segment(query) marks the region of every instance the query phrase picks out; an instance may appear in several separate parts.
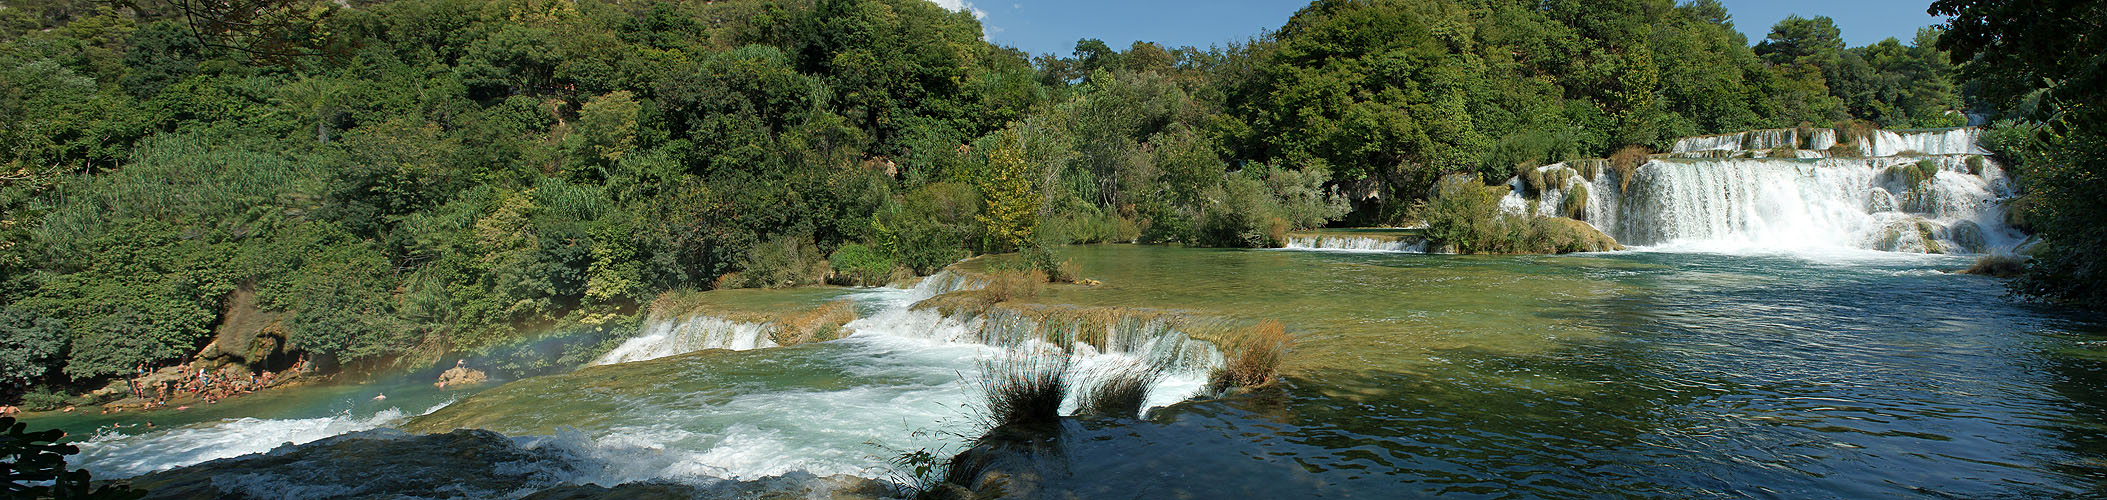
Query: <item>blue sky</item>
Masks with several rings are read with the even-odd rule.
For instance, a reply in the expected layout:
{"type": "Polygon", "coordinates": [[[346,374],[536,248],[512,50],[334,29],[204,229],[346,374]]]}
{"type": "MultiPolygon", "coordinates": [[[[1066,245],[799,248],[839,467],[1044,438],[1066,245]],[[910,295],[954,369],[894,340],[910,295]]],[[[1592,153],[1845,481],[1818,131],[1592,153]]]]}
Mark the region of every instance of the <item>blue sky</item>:
{"type": "MultiPolygon", "coordinates": [[[[1123,49],[1135,40],[1153,41],[1172,46],[1190,45],[1204,47],[1242,40],[1280,25],[1308,1],[1283,0],[931,0],[954,10],[970,10],[980,16],[990,41],[1035,53],[1069,54],[1078,38],[1100,38],[1115,48],[1123,49]]],[[[1774,23],[1792,13],[1808,17],[1824,15],[1834,18],[1851,46],[1870,44],[1891,36],[1908,42],[1918,28],[1941,21],[1924,13],[1929,0],[1723,0],[1739,31],[1749,35],[1752,42],[1761,39],[1774,23]]]]}

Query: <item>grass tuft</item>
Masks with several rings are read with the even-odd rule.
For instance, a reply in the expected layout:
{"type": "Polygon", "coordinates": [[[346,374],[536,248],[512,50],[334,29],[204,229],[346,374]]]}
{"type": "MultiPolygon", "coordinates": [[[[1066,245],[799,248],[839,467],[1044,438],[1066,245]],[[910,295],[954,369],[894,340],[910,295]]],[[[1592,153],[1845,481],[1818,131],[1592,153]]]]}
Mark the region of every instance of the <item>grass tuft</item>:
{"type": "Polygon", "coordinates": [[[979,388],[983,402],[983,421],[989,429],[1012,425],[1040,425],[1058,422],[1060,405],[1072,387],[1072,359],[1063,352],[1039,352],[1026,349],[1011,350],[995,360],[980,362],[979,388]]]}
{"type": "Polygon", "coordinates": [[[1218,390],[1239,387],[1255,388],[1270,385],[1277,379],[1279,367],[1294,340],[1279,321],[1268,320],[1237,333],[1234,337],[1227,339],[1225,352],[1226,363],[1210,376],[1210,384],[1218,390]]]}
{"type": "Polygon", "coordinates": [[[1119,418],[1138,418],[1146,402],[1150,389],[1164,376],[1161,368],[1143,363],[1135,362],[1117,364],[1098,369],[1089,378],[1094,382],[1080,394],[1078,414],[1119,418]]]}
{"type": "Polygon", "coordinates": [[[1628,191],[1629,186],[1636,177],[1638,169],[1648,161],[1649,150],[1642,146],[1625,146],[1615,152],[1609,160],[1612,168],[1619,174],[1619,194],[1628,191]]]}

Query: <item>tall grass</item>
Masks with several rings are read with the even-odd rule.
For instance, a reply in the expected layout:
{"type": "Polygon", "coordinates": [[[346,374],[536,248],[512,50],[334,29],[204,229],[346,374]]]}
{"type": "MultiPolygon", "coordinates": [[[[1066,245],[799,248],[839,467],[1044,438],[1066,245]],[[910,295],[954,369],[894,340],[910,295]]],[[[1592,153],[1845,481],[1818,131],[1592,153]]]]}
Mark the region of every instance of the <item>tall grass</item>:
{"type": "Polygon", "coordinates": [[[1234,387],[1262,387],[1274,383],[1278,377],[1279,366],[1294,342],[1292,335],[1286,332],[1283,324],[1277,321],[1268,320],[1246,329],[1227,339],[1225,364],[1211,375],[1210,384],[1218,390],[1234,387]]]}
{"type": "Polygon", "coordinates": [[[1074,388],[1072,359],[1064,353],[1015,349],[993,360],[984,360],[979,363],[980,372],[977,384],[981,394],[984,424],[990,429],[1014,425],[1043,425],[1058,422],[1060,407],[1066,396],[1074,388]]]}
{"type": "Polygon", "coordinates": [[[1625,192],[1636,177],[1638,169],[1646,163],[1650,151],[1642,146],[1626,146],[1613,154],[1609,159],[1610,166],[1619,174],[1619,193],[1625,192]]]}
{"type": "Polygon", "coordinates": [[[1133,362],[1113,364],[1093,371],[1090,377],[1091,383],[1079,396],[1078,414],[1104,417],[1127,418],[1138,418],[1151,389],[1164,375],[1162,368],[1144,363],[1133,362]]]}

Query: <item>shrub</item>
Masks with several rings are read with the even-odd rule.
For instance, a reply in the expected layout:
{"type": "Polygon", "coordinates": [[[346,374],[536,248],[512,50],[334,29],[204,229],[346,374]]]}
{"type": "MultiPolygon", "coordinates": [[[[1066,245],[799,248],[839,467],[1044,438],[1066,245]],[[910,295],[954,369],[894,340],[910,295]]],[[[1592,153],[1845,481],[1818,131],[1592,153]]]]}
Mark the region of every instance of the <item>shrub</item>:
{"type": "Polygon", "coordinates": [[[58,409],[65,405],[67,397],[63,394],[46,390],[27,393],[22,396],[21,407],[29,411],[45,411],[58,409]]]}
{"type": "Polygon", "coordinates": [[[1152,387],[1163,375],[1163,371],[1158,367],[1142,363],[1117,363],[1097,370],[1091,377],[1092,384],[1079,395],[1078,414],[1119,418],[1138,418],[1152,387]]]}
{"type": "Polygon", "coordinates": [[[1569,165],[1573,167],[1581,176],[1589,182],[1593,182],[1599,175],[1604,161],[1600,159],[1583,159],[1573,161],[1569,165]]]}
{"type": "Polygon", "coordinates": [[[983,405],[983,419],[988,428],[1016,425],[1044,425],[1058,421],[1060,407],[1072,387],[1071,358],[1063,353],[1047,353],[1024,350],[1011,350],[995,360],[984,360],[978,363],[980,370],[978,384],[983,405]]]}
{"type": "Polygon", "coordinates": [[[1270,385],[1277,379],[1279,367],[1294,340],[1279,321],[1268,320],[1250,328],[1243,330],[1226,340],[1225,353],[1225,364],[1210,376],[1210,385],[1219,390],[1235,387],[1255,388],[1270,385]]]}
{"type": "Polygon", "coordinates": [[[2026,270],[2026,258],[2012,254],[1994,253],[1980,256],[1971,267],[1960,272],[1967,274],[1983,275],[2001,278],[2015,277],[2024,274],[2026,270]]]}
{"type": "Polygon", "coordinates": [[[1984,170],[1986,162],[1982,156],[1974,155],[1966,156],[1965,162],[1968,172],[1972,175],[1981,176],[1984,170]]]}
{"type": "Polygon", "coordinates": [[[1540,169],[1530,168],[1524,170],[1522,177],[1525,190],[1524,194],[1530,196],[1537,196],[1549,187],[1546,182],[1545,175],[1540,169]]]}
{"type": "Polygon", "coordinates": [[[830,269],[808,236],[778,236],[752,248],[741,262],[741,272],[719,279],[723,283],[733,287],[750,288],[782,288],[822,282],[830,269]]]}
{"type": "Polygon", "coordinates": [[[1437,181],[1431,197],[1415,204],[1411,217],[1424,221],[1427,226],[1426,235],[1436,243],[1455,246],[1460,253],[1471,253],[1482,251],[1495,232],[1493,225],[1499,216],[1499,197],[1492,188],[1483,185],[1469,175],[1457,174],[1444,177],[1437,181]]]}
{"type": "Polygon", "coordinates": [[[836,249],[828,259],[833,271],[834,281],[841,284],[857,286],[873,286],[886,284],[896,266],[891,258],[860,244],[851,243],[836,249]]]}
{"type": "Polygon", "coordinates": [[[1619,193],[1625,192],[1636,177],[1638,169],[1647,162],[1649,152],[1645,147],[1633,145],[1624,147],[1615,152],[1609,159],[1610,165],[1619,175],[1619,193]]]}

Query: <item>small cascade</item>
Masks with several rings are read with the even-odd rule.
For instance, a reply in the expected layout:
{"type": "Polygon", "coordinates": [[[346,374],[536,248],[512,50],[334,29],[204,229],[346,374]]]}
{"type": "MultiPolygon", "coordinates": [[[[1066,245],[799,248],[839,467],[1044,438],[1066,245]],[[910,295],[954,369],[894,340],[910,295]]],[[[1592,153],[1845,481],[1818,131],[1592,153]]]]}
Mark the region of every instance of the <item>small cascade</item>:
{"type": "Polygon", "coordinates": [[[779,346],[771,339],[775,325],[765,323],[736,321],[705,315],[696,315],[677,320],[648,320],[642,334],[629,340],[595,360],[592,364],[601,365],[649,360],[708,349],[747,350],[779,346]]]}
{"type": "Polygon", "coordinates": [[[1380,252],[1426,253],[1426,244],[1423,239],[1409,238],[1385,238],[1354,236],[1324,235],[1290,235],[1284,248],[1296,250],[1314,250],[1380,252]]]}
{"type": "Polygon", "coordinates": [[[1837,141],[1835,130],[1827,128],[1782,128],[1755,130],[1717,135],[1690,137],[1678,140],[1669,153],[1684,157],[1728,156],[1732,153],[1747,152],[1766,154],[1770,151],[1781,149],[1796,150],[1795,157],[1819,157],[1821,153],[1836,145],[1837,141]]]}
{"type": "MultiPolygon", "coordinates": [[[[1577,175],[1545,176],[1568,179],[1562,186],[1548,186],[1531,199],[1517,189],[1502,203],[1508,210],[1560,215],[1566,193],[1576,185],[1586,187],[1585,205],[1578,217],[1627,245],[1706,248],[1726,250],[1753,249],[1839,248],[1922,253],[1986,253],[2014,245],[2024,237],[2007,225],[2005,201],[2014,194],[2009,177],[1974,144],[1978,129],[1902,132],[1876,131],[1858,143],[1873,156],[1861,158],[1827,158],[1803,154],[1801,158],[1686,157],[1683,153],[1724,150],[1728,143],[1761,146],[1792,139],[1789,128],[1683,139],[1677,143],[1677,153],[1649,160],[1626,179],[1614,169],[1600,169],[1594,180],[1577,175]]],[[[1834,133],[1802,136],[1813,140],[1807,146],[1833,145],[1834,133]]],[[[1545,173],[1569,168],[1563,163],[1538,167],[1545,173]]]]}
{"type": "Polygon", "coordinates": [[[1861,154],[1870,157],[1885,157],[1911,154],[1926,155],[1988,155],[1977,143],[1981,129],[1970,127],[1924,131],[1875,131],[1861,143],[1861,154]]]}

